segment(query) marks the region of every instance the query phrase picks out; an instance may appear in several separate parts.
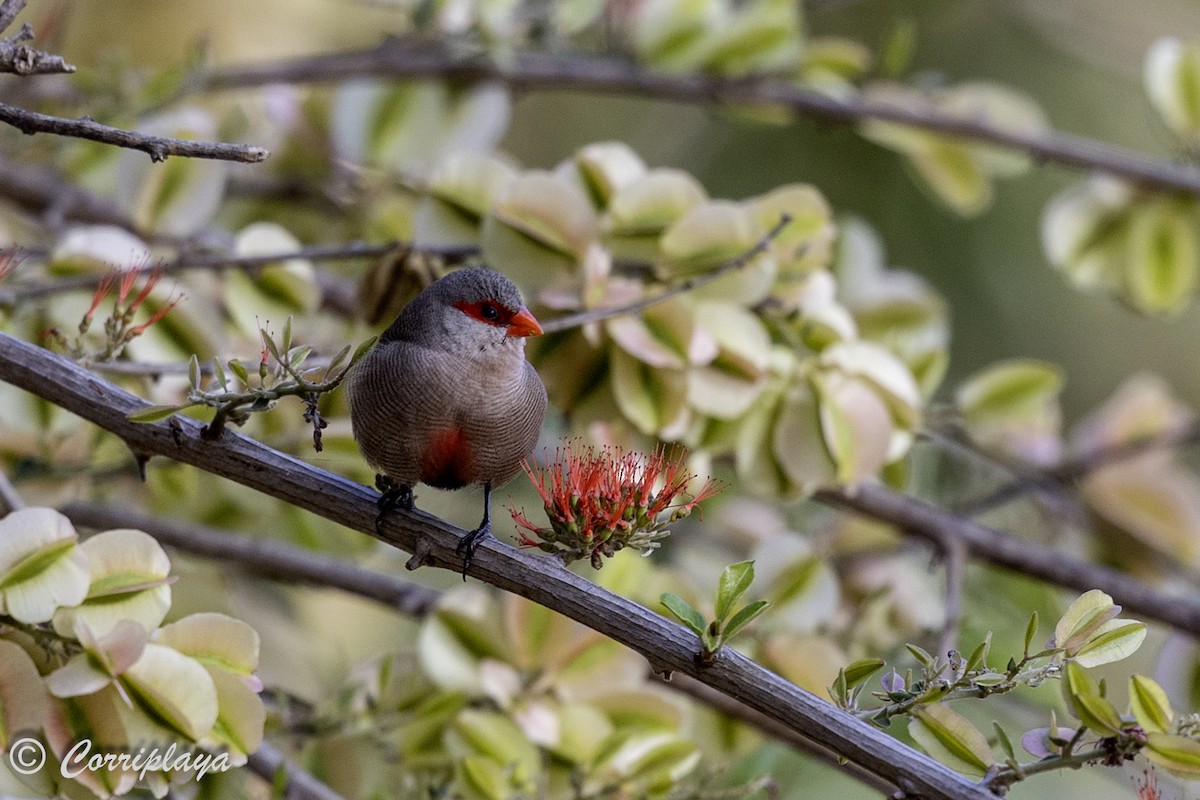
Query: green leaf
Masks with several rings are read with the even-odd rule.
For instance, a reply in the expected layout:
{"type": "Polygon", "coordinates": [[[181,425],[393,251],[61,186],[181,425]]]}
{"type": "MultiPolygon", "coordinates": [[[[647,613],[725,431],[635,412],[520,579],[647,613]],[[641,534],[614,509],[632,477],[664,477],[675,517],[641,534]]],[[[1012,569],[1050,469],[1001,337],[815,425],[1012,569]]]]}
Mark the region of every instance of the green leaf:
{"type": "Polygon", "coordinates": [[[357,363],[371,348],[375,343],[379,336],[374,336],[365,340],[358,345],[354,352],[350,362],[351,366],[357,363]]]}
{"type": "Polygon", "coordinates": [[[1190,302],[1195,292],[1200,269],[1195,215],[1190,209],[1170,200],[1162,200],[1151,204],[1134,207],[1131,211],[1127,247],[1127,285],[1131,301],[1142,310],[1150,312],[1177,312],[1190,302]]]}
{"type": "Polygon", "coordinates": [[[960,386],[955,397],[956,404],[969,422],[984,422],[1023,416],[1058,395],[1062,388],[1064,380],[1062,370],[1051,363],[1030,359],[1008,359],[992,365],[976,373],[960,386]]]}
{"type": "Polygon", "coordinates": [[[906,649],[927,669],[932,669],[935,661],[934,657],[922,648],[914,644],[906,644],[906,649]]]}
{"type": "Polygon", "coordinates": [[[909,733],[924,750],[939,761],[961,772],[978,777],[982,777],[996,761],[983,734],[965,718],[944,705],[931,705],[917,710],[909,724],[909,733]]]}
{"type": "Polygon", "coordinates": [[[291,349],[292,339],[292,327],[293,317],[289,315],[285,322],[281,339],[280,352],[289,353],[291,349]]]}
{"type": "Polygon", "coordinates": [[[1103,736],[1113,736],[1119,733],[1124,725],[1120,715],[1112,704],[1102,696],[1100,685],[1087,669],[1073,661],[1069,661],[1066,665],[1063,687],[1065,698],[1072,709],[1077,719],[1090,729],[1103,736]]]}
{"type": "Polygon", "coordinates": [[[863,658],[852,662],[844,668],[845,679],[848,687],[853,687],[869,679],[887,664],[884,660],[877,658],[863,658]]]}
{"type": "Polygon", "coordinates": [[[1038,612],[1034,611],[1031,616],[1025,632],[1024,641],[1024,648],[1023,652],[1027,657],[1030,653],[1030,649],[1033,641],[1038,631],[1039,625],[1039,619],[1038,612]]]}
{"type": "Polygon", "coordinates": [[[227,363],[230,370],[235,374],[245,387],[249,387],[250,383],[247,369],[241,361],[236,359],[232,359],[227,363]]]}
{"type": "Polygon", "coordinates": [[[227,376],[218,358],[214,356],[212,360],[213,372],[216,383],[220,386],[223,391],[228,391],[229,387],[227,376]]]}
{"type": "Polygon", "coordinates": [[[192,388],[199,391],[201,387],[201,372],[198,358],[194,353],[189,360],[189,381],[192,388]]]}
{"type": "Polygon", "coordinates": [[[1121,609],[1113,601],[1109,595],[1099,590],[1093,589],[1083,594],[1073,602],[1056,625],[1054,642],[1056,646],[1065,650],[1071,656],[1096,630],[1119,614],[1121,609]]]}
{"type": "Polygon", "coordinates": [[[150,405],[129,414],[127,418],[129,421],[137,423],[152,423],[164,420],[172,416],[179,411],[194,404],[186,404],[184,405],[150,405]]]}
{"type": "Polygon", "coordinates": [[[1158,683],[1147,677],[1133,674],[1130,679],[1130,703],[1132,711],[1140,726],[1149,733],[1165,733],[1170,730],[1174,715],[1167,695],[1158,683]]]}
{"type": "Polygon", "coordinates": [[[217,719],[218,707],[216,688],[207,671],[196,661],[166,646],[151,643],[146,645],[140,659],[121,676],[119,680],[150,716],[195,741],[208,735],[217,719]]]}
{"type": "Polygon", "coordinates": [[[764,612],[772,604],[768,600],[758,600],[739,610],[729,621],[722,632],[724,639],[731,638],[764,612]]]}
{"type": "Polygon", "coordinates": [[[1121,660],[1131,655],[1140,647],[1146,636],[1146,625],[1140,622],[1121,619],[1115,619],[1107,622],[1094,631],[1084,644],[1070,656],[1082,666],[1089,668],[1121,660]]]}
{"type": "Polygon", "coordinates": [[[1016,754],[1010,739],[1007,734],[997,722],[993,721],[993,728],[998,742],[1007,756],[1009,760],[1016,761],[1016,754]]]}
{"type": "Polygon", "coordinates": [[[348,343],[331,358],[329,364],[324,373],[324,379],[328,380],[329,376],[333,374],[345,359],[350,352],[351,347],[348,343]]]}
{"type": "Polygon", "coordinates": [[[672,593],[665,593],[660,596],[660,601],[667,610],[681,622],[696,633],[703,636],[706,628],[706,623],[700,612],[693,607],[682,598],[672,593]]]}
{"type": "Polygon", "coordinates": [[[716,601],[716,617],[718,624],[723,623],[732,611],[739,598],[748,589],[754,578],[754,563],[751,559],[730,565],[725,568],[720,576],[716,601]]]}
{"type": "Polygon", "coordinates": [[[967,659],[964,670],[965,672],[969,672],[973,671],[982,665],[986,668],[986,662],[991,643],[991,633],[989,632],[983,641],[974,650],[967,659]]]}
{"type": "Polygon", "coordinates": [[[1184,736],[1162,733],[1149,733],[1146,740],[1145,754],[1151,761],[1176,775],[1190,779],[1200,778],[1200,742],[1184,736]]]}

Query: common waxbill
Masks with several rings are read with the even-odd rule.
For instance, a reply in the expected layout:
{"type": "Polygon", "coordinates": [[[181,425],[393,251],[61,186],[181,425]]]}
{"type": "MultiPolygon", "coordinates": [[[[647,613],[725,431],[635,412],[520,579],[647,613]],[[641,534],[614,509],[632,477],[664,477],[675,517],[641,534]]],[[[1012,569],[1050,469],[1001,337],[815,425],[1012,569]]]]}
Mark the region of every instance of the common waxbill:
{"type": "Polygon", "coordinates": [[[481,525],[461,540],[456,551],[464,560],[464,577],[478,542],[490,533],[490,492],[514,477],[536,444],[547,405],[545,386],[524,354],[524,337],[542,334],[541,326],[525,307],[518,288],[502,274],[482,267],[453,272],[432,283],[407,305],[369,353],[355,366],[347,387],[353,434],[366,461],[378,471],[377,484],[381,491],[377,527],[394,507],[413,509],[412,487],[419,482],[446,490],[481,484],[484,489],[484,513],[481,525]]]}

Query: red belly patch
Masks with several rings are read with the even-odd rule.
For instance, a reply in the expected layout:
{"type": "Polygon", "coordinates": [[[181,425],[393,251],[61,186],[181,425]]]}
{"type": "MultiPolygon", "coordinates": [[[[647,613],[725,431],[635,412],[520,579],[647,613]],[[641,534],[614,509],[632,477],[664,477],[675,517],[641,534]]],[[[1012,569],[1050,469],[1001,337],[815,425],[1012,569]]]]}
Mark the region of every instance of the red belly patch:
{"type": "Polygon", "coordinates": [[[422,463],[421,481],[429,486],[445,489],[457,489],[474,481],[474,459],[462,428],[452,428],[437,432],[431,438],[422,463]]]}

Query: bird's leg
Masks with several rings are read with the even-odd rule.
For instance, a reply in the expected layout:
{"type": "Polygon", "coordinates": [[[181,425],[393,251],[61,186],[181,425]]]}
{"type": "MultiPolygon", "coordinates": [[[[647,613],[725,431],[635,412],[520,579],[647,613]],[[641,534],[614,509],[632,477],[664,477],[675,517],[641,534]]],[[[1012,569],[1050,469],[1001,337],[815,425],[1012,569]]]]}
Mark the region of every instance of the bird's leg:
{"type": "Polygon", "coordinates": [[[377,503],[379,511],[376,521],[376,533],[382,533],[382,525],[388,513],[398,507],[406,511],[412,511],[414,498],[411,486],[398,484],[389,477],[382,474],[376,474],[376,487],[381,493],[377,503]]]}
{"type": "Polygon", "coordinates": [[[465,582],[467,572],[472,562],[474,553],[480,541],[491,535],[490,516],[490,507],[491,483],[484,483],[484,514],[480,525],[461,539],[456,548],[456,554],[463,558],[463,578],[465,582]]]}

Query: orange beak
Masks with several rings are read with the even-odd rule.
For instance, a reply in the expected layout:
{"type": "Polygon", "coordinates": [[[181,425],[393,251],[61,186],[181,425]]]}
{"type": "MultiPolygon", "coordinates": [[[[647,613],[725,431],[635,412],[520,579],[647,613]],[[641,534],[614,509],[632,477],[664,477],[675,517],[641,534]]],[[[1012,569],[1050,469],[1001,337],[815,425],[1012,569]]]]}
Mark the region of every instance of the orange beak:
{"type": "Polygon", "coordinates": [[[507,328],[507,335],[515,337],[524,337],[541,335],[544,331],[536,319],[526,308],[522,307],[518,313],[512,318],[507,328]]]}

